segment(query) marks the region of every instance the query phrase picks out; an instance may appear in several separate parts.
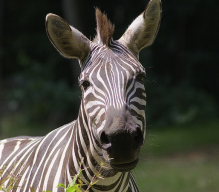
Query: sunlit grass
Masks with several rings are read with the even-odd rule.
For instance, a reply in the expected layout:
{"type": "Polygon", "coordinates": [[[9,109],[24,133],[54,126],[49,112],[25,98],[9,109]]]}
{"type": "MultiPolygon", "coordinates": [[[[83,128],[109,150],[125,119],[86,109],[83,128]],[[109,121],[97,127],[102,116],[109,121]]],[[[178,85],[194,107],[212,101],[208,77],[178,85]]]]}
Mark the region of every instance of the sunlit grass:
{"type": "Polygon", "coordinates": [[[141,192],[198,192],[217,192],[219,188],[219,170],[218,172],[219,164],[219,121],[211,121],[213,122],[198,123],[187,125],[167,127],[166,128],[160,127],[154,127],[154,129],[150,128],[146,143],[141,154],[141,160],[134,173],[141,192]]]}
{"type": "Polygon", "coordinates": [[[166,155],[166,154],[185,151],[193,149],[193,148],[210,146],[215,145],[219,145],[219,120],[213,120],[215,121],[202,122],[185,125],[174,125],[166,127],[156,127],[151,126],[147,132],[148,134],[146,140],[145,146],[144,146],[142,154],[162,155],[166,155]]]}
{"type": "Polygon", "coordinates": [[[219,188],[219,173],[218,169],[219,165],[219,157],[215,160],[212,159],[210,160],[203,158],[199,158],[191,160],[192,159],[187,158],[183,160],[181,159],[167,159],[163,158],[155,158],[151,159],[146,163],[141,163],[138,168],[133,172],[136,173],[136,179],[140,189],[140,191],[145,192],[149,191],[152,192],[217,192],[219,188]]]}

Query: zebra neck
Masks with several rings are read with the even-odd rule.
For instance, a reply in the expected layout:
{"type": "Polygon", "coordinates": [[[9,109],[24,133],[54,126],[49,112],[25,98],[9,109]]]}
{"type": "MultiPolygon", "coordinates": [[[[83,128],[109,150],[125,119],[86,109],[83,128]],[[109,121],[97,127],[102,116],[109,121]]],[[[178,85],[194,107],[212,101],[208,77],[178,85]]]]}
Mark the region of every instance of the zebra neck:
{"type": "Polygon", "coordinates": [[[85,114],[85,112],[81,109],[79,113],[78,119],[74,125],[74,131],[72,153],[69,167],[71,167],[69,171],[71,175],[75,175],[82,170],[82,171],[79,177],[83,182],[85,184],[84,189],[89,186],[87,184],[97,181],[96,185],[92,185],[92,188],[88,191],[94,191],[98,192],[103,191],[128,191],[128,185],[130,177],[130,172],[123,173],[119,172],[115,172],[111,167],[109,163],[103,158],[102,150],[93,132],[92,133],[93,128],[89,126],[89,121],[85,114]]]}

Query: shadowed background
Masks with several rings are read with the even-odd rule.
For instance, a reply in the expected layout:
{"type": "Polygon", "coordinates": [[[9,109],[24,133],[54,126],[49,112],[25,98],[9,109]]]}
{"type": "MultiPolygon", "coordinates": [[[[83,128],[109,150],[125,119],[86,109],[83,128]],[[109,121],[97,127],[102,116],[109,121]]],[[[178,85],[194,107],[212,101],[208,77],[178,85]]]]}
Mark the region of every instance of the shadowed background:
{"type": "MultiPolygon", "coordinates": [[[[147,95],[147,106],[146,110],[148,131],[147,140],[142,153],[141,163],[135,171],[136,176],[142,191],[208,191],[212,192],[219,188],[216,183],[219,178],[219,174],[213,172],[218,165],[219,127],[219,44],[218,31],[219,16],[218,12],[219,2],[211,0],[207,1],[200,0],[162,1],[163,13],[160,29],[157,38],[152,46],[141,51],[140,61],[146,69],[147,75],[145,83],[147,95]]],[[[45,17],[47,13],[54,13],[61,16],[90,39],[95,38],[95,7],[99,8],[107,14],[109,19],[115,24],[114,39],[118,39],[125,31],[128,26],[144,9],[148,1],[144,0],[103,0],[46,0],[32,1],[22,0],[18,2],[11,0],[0,0],[0,139],[20,135],[43,135],[57,127],[67,123],[77,118],[78,110],[80,103],[80,90],[77,82],[80,71],[78,61],[65,59],[59,55],[48,40],[45,29],[45,17]]]]}

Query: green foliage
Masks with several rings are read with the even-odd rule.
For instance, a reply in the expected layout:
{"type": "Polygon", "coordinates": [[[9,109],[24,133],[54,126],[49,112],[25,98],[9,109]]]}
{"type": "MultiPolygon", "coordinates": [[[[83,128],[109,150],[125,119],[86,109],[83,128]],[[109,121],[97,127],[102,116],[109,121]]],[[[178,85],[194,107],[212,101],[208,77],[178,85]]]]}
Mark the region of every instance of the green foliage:
{"type": "Polygon", "coordinates": [[[9,109],[12,111],[23,111],[24,113],[28,112],[27,118],[32,121],[36,121],[43,120],[50,118],[50,116],[59,116],[68,112],[75,106],[79,106],[79,95],[74,93],[79,89],[71,89],[65,81],[61,80],[55,81],[47,75],[47,71],[51,71],[49,66],[46,67],[39,63],[34,62],[32,67],[28,67],[21,73],[14,75],[13,80],[14,85],[13,89],[8,90],[4,98],[7,98],[9,109]]]}
{"type": "Polygon", "coordinates": [[[104,163],[101,163],[100,168],[97,174],[95,174],[90,182],[91,183],[85,184],[84,184],[80,176],[83,171],[83,169],[81,167],[83,163],[84,159],[83,157],[79,165],[79,169],[78,173],[74,176],[73,175],[73,179],[72,181],[67,187],[63,184],[62,183],[58,184],[57,188],[58,187],[61,187],[65,189],[66,192],[82,192],[82,190],[81,190],[83,185],[86,185],[87,187],[85,191],[85,192],[89,192],[89,189],[98,182],[98,179],[103,179],[103,177],[101,175],[101,171],[104,166],[104,163]]]}
{"type": "Polygon", "coordinates": [[[67,187],[63,184],[62,183],[58,184],[57,188],[58,187],[61,187],[65,189],[66,192],[82,192],[81,189],[81,188],[83,184],[83,182],[82,182],[80,177],[79,177],[81,174],[83,170],[81,167],[84,159],[82,157],[82,159],[79,165],[79,169],[78,173],[74,176],[73,175],[73,179],[71,183],[69,183],[69,185],[67,187]]]}
{"type": "Polygon", "coordinates": [[[214,148],[214,146],[219,146],[219,141],[218,137],[219,133],[219,119],[210,121],[206,121],[177,125],[168,125],[164,127],[162,126],[153,126],[149,128],[148,133],[145,144],[141,152],[141,157],[147,154],[151,154],[153,157],[158,155],[162,156],[185,151],[200,149],[204,149],[210,147],[214,148]]]}
{"type": "Polygon", "coordinates": [[[219,174],[218,170],[219,162],[219,157],[210,155],[207,157],[199,153],[193,152],[195,153],[187,153],[181,154],[182,156],[175,157],[170,155],[166,157],[153,157],[147,160],[147,162],[140,163],[134,172],[136,172],[136,180],[138,184],[140,191],[145,192],[145,191],[156,192],[204,192],[218,192],[218,184],[219,174]]]}
{"type": "MultiPolygon", "coordinates": [[[[16,183],[20,178],[21,177],[20,172],[19,172],[15,174],[15,172],[14,168],[12,169],[9,174],[7,173],[6,172],[6,166],[3,166],[2,170],[1,168],[0,171],[0,191],[9,192],[10,192],[14,189],[19,188],[19,186],[16,186],[16,183]],[[7,186],[6,187],[5,183],[8,182],[7,186]],[[6,174],[6,177],[3,177],[4,174],[6,174]]],[[[22,164],[21,163],[20,168],[22,170],[24,168],[22,164]]],[[[15,168],[16,163],[15,162],[14,166],[15,168]]]]}
{"type": "Polygon", "coordinates": [[[219,119],[210,122],[208,121],[200,123],[192,123],[188,124],[167,126],[163,128],[154,126],[149,129],[146,139],[146,142],[141,152],[139,164],[133,172],[136,180],[141,191],[160,192],[201,192],[217,192],[218,188],[219,172],[218,173],[219,161],[219,141],[218,137],[219,133],[219,119]]]}
{"type": "Polygon", "coordinates": [[[48,126],[43,125],[39,123],[34,123],[29,121],[27,117],[25,117],[25,114],[19,113],[14,113],[16,114],[7,115],[7,114],[1,119],[0,124],[0,140],[5,138],[14,137],[21,135],[43,135],[47,134],[50,130],[49,131],[48,126]],[[16,126],[16,130],[15,128],[16,126]]]}
{"type": "Polygon", "coordinates": [[[173,124],[184,124],[200,120],[201,119],[210,119],[214,118],[218,115],[218,111],[216,103],[213,97],[207,93],[201,90],[195,88],[185,83],[174,87],[166,87],[157,84],[153,86],[148,85],[145,87],[149,87],[150,91],[148,91],[147,97],[147,101],[148,101],[146,110],[147,118],[149,124],[158,124],[162,125],[173,124]]]}

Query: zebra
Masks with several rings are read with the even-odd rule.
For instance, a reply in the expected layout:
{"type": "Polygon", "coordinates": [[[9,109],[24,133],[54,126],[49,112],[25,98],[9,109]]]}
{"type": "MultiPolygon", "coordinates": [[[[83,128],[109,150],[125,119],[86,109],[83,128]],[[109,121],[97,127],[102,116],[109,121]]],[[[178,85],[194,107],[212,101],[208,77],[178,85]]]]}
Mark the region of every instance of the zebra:
{"type": "MultiPolygon", "coordinates": [[[[82,92],[82,98],[78,118],[74,121],[59,128],[54,130],[43,137],[33,137],[21,136],[7,139],[0,141],[0,169],[4,170],[0,178],[5,179],[11,172],[16,179],[14,185],[13,192],[30,191],[40,192],[48,190],[54,192],[64,192],[63,188],[56,186],[60,183],[67,185],[72,182],[72,177],[81,169],[81,173],[82,191],[85,191],[94,176],[100,172],[101,178],[88,190],[91,192],[138,192],[139,190],[131,171],[135,168],[139,160],[139,152],[145,140],[146,130],[145,110],[146,102],[146,95],[144,85],[144,79],[146,75],[145,69],[138,60],[140,50],[152,44],[157,34],[159,28],[161,17],[161,0],[150,0],[144,12],[137,17],[128,28],[119,40],[113,40],[114,26],[100,10],[96,8],[97,35],[93,41],[90,40],[60,17],[51,13],[46,16],[46,28],[47,34],[51,42],[61,55],[67,58],[75,58],[79,60],[81,71],[79,82],[82,92]]],[[[9,180],[6,180],[5,185],[9,185],[9,180]]]]}

